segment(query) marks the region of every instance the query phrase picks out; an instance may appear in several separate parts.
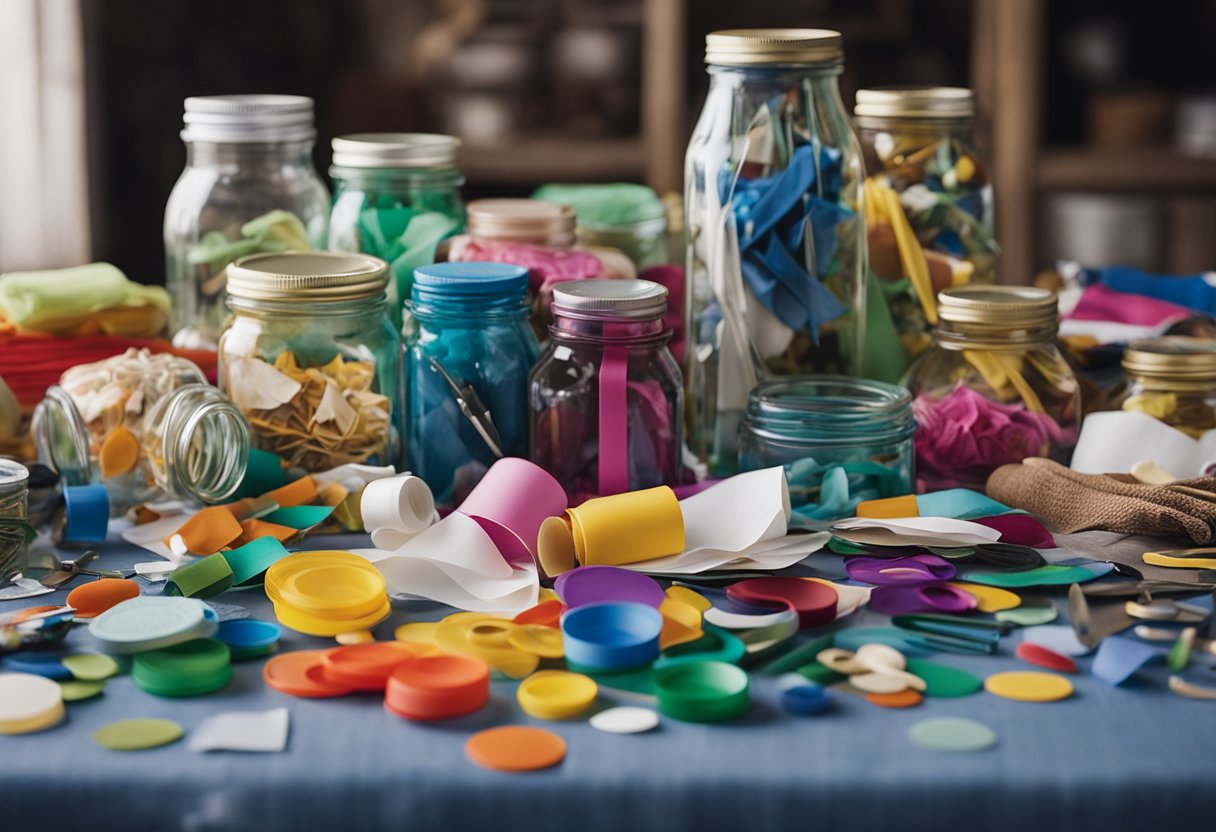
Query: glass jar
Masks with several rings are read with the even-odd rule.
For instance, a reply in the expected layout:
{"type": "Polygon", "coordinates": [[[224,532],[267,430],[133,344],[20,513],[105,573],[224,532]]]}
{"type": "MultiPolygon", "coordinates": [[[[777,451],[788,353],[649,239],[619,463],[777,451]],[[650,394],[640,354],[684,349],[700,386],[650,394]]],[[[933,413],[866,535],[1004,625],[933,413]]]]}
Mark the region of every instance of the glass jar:
{"type": "Polygon", "coordinates": [[[915,438],[918,490],[931,491],[960,487],[983,491],[989,474],[998,467],[1030,457],[1047,457],[1067,465],[1076,442],[1081,409],[1079,384],[1055,343],[1057,310],[1056,296],[1045,289],[1017,286],[968,286],[948,290],[938,295],[938,322],[931,347],[910,367],[906,383],[913,396],[913,409],[917,424],[915,438]]]}
{"type": "Polygon", "coordinates": [[[27,569],[28,546],[33,534],[28,522],[28,491],[29,471],[18,462],[0,457],[0,587],[7,586],[27,569]]]}
{"type": "Polygon", "coordinates": [[[897,87],[858,90],[854,112],[868,174],[865,187],[865,208],[870,271],[868,319],[864,375],[890,381],[898,380],[911,360],[929,347],[936,316],[936,293],[962,284],[993,284],[998,250],[993,231],[993,194],[991,181],[975,150],[975,100],[971,89],[946,87],[897,87]]]}
{"type": "Polygon", "coordinates": [[[252,253],[323,248],[326,243],[330,198],[311,161],[315,136],[312,99],[299,96],[261,95],[187,97],[182,136],[187,152],[186,167],[171,192],[166,208],[164,226],[168,288],[172,297],[174,344],[185,347],[214,347],[223,326],[226,266],[238,258],[252,253]]]}
{"type": "Polygon", "coordinates": [[[388,285],[388,310],[395,325],[401,326],[403,304],[409,297],[415,268],[435,262],[438,244],[464,229],[465,211],[460,189],[465,180],[456,167],[459,138],[435,134],[370,134],[341,136],[332,140],[334,196],[329,222],[328,249],[337,251],[362,252],[389,262],[392,276],[388,285]]]}
{"type": "Polygon", "coordinates": [[[906,389],[885,383],[839,376],[811,376],[765,381],[752,392],[739,439],[739,470],[748,471],[781,465],[785,468],[793,510],[809,520],[831,520],[852,516],[859,502],[912,493],[914,463],[912,397],[906,389]]]}
{"type": "Polygon", "coordinates": [[[58,472],[66,485],[105,484],[114,516],[139,503],[180,500],[195,504],[222,502],[233,495],[245,474],[249,445],[248,427],[236,407],[207,382],[203,372],[192,362],[171,354],[132,349],[121,355],[68,369],[36,408],[32,427],[40,461],[58,472]]]}
{"type": "Polygon", "coordinates": [[[576,215],[576,233],[579,244],[586,247],[606,247],[620,251],[631,260],[639,273],[645,268],[668,263],[667,220],[666,208],[655,192],[647,186],[629,183],[575,185],[553,184],[543,186],[533,194],[533,198],[572,206],[576,215]]]}
{"type": "Polygon", "coordinates": [[[530,375],[530,455],[533,462],[553,474],[575,504],[592,497],[682,482],[682,381],[679,369],[666,346],[671,334],[663,322],[667,299],[666,288],[646,280],[630,281],[587,281],[560,285],[554,291],[554,318],[549,345],[530,375]]]}
{"type": "Polygon", "coordinates": [[[429,484],[439,504],[459,504],[489,467],[500,456],[528,456],[528,375],[539,355],[539,345],[528,323],[526,268],[497,263],[442,263],[417,269],[404,326],[407,454],[412,470],[429,484]]]}
{"type": "Polygon", "coordinates": [[[400,336],[386,313],[388,265],[369,255],[329,252],[258,254],[237,261],[229,269],[228,304],[232,312],[219,344],[220,385],[249,421],[253,447],[279,456],[287,465],[311,473],[324,472],[344,464],[401,465],[402,353],[400,336]]]}
{"type": "Polygon", "coordinates": [[[1117,402],[1121,410],[1143,412],[1197,439],[1216,427],[1216,339],[1171,336],[1133,341],[1125,350],[1122,363],[1128,384],[1117,402]]]}
{"type": "Polygon", "coordinates": [[[837,79],[844,67],[840,33],[812,28],[716,31],[707,36],[708,96],[688,147],[685,170],[686,272],[688,276],[685,356],[690,440],[694,454],[718,474],[731,474],[736,467],[738,430],[752,389],[767,375],[794,375],[825,372],[855,375],[860,368],[864,323],[865,245],[860,211],[863,174],[859,145],[839,95],[837,79]]]}

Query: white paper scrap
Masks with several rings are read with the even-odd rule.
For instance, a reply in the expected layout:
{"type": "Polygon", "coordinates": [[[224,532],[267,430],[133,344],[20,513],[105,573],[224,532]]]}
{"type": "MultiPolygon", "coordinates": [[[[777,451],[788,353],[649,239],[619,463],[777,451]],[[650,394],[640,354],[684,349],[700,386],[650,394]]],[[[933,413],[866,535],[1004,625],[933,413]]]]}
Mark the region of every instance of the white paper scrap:
{"type": "Polygon", "coordinates": [[[191,732],[188,744],[189,750],[197,752],[217,751],[280,752],[286,749],[289,730],[289,710],[284,707],[265,711],[233,712],[220,713],[206,718],[191,732]]]}
{"type": "Polygon", "coordinates": [[[1208,465],[1216,461],[1216,430],[1206,432],[1198,441],[1145,413],[1131,411],[1093,413],[1084,420],[1070,467],[1076,471],[1089,474],[1128,473],[1139,462],[1151,461],[1177,477],[1186,478],[1200,475],[1208,465]]]}

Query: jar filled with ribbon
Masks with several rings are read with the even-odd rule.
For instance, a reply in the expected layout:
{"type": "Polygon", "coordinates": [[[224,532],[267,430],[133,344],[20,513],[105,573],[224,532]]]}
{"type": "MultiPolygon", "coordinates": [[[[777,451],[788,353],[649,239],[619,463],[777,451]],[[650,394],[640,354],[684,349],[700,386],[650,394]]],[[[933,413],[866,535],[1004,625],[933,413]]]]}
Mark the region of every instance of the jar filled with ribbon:
{"type": "Polygon", "coordinates": [[[548,346],[530,376],[530,459],[555,477],[575,504],[590,497],[680,483],[682,472],[682,378],[678,367],[667,348],[670,332],[663,323],[667,302],[667,289],[648,280],[629,281],[588,281],[558,285],[553,294],[554,321],[548,346]]]}
{"type": "Polygon", "coordinates": [[[1057,305],[1055,294],[1039,288],[1015,286],[965,286],[938,294],[938,320],[932,344],[909,369],[906,384],[913,396],[917,482],[920,492],[960,487],[983,491],[989,474],[998,467],[1030,457],[1048,457],[1066,465],[1076,443],[1080,414],[1080,392],[1077,380],[1056,345],[1057,305]]]}
{"type": "Polygon", "coordinates": [[[669,262],[667,208],[652,188],[632,183],[608,183],[575,185],[555,184],[544,185],[533,194],[532,198],[572,206],[576,215],[576,233],[579,244],[586,247],[615,249],[626,255],[638,271],[669,262]]]}
{"type": "Polygon", "coordinates": [[[488,199],[469,202],[466,234],[459,235],[451,241],[448,259],[454,262],[492,262],[507,263],[527,268],[534,302],[532,324],[539,338],[544,337],[552,320],[551,305],[553,287],[563,282],[601,278],[634,278],[638,275],[630,259],[616,249],[597,247],[586,248],[577,245],[575,210],[570,205],[534,199],[488,199]]]}
{"type": "Polygon", "coordinates": [[[347,463],[380,465],[401,464],[402,352],[400,336],[387,315],[388,264],[370,255],[327,252],[252,255],[229,266],[228,304],[232,313],[219,345],[220,382],[223,389],[244,414],[250,426],[253,447],[280,456],[286,465],[317,474],[347,463]]]}
{"type": "Polygon", "coordinates": [[[830,520],[852,516],[859,502],[912,493],[914,464],[912,395],[904,388],[880,382],[840,376],[808,376],[773,380],[760,384],[752,393],[739,440],[739,468],[741,472],[781,466],[785,469],[793,511],[810,520],[830,520]]]}
{"type": "Polygon", "coordinates": [[[175,345],[187,347],[215,347],[227,313],[224,303],[227,266],[240,257],[256,253],[317,249],[325,247],[330,206],[329,195],[311,160],[315,136],[312,98],[269,94],[191,97],[185,100],[185,128],[181,134],[187,153],[186,166],[171,193],[165,210],[164,229],[168,288],[172,297],[172,325],[175,345]]]}
{"type": "Polygon", "coordinates": [[[1145,413],[1197,439],[1216,427],[1216,340],[1178,336],[1133,341],[1124,352],[1123,367],[1127,383],[1118,403],[1121,410],[1145,413]]]}
{"type": "Polygon", "coordinates": [[[854,375],[860,370],[864,327],[865,231],[859,214],[863,176],[860,148],[839,94],[837,79],[844,66],[840,33],[814,29],[723,30],[707,35],[708,96],[687,150],[685,177],[686,269],[689,295],[685,358],[691,450],[716,473],[729,474],[736,467],[738,431],[751,391],[764,376],[830,372],[854,375]]]}
{"type": "Polygon", "coordinates": [[[896,87],[858,90],[854,112],[868,174],[864,201],[871,280],[868,285],[866,346],[863,375],[895,382],[915,357],[928,348],[936,315],[936,293],[952,287],[974,283],[993,284],[998,248],[993,235],[993,196],[991,180],[974,147],[975,99],[970,89],[946,87],[896,87]]]}
{"type": "Polygon", "coordinates": [[[58,472],[66,485],[105,484],[112,514],[118,515],[136,504],[174,499],[196,504],[223,502],[234,494],[245,474],[250,444],[248,427],[239,410],[216,388],[206,383],[204,374],[194,363],[171,354],[130,349],[124,354],[67,370],[34,411],[33,431],[40,461],[58,472]]]}
{"type": "Polygon", "coordinates": [[[507,264],[462,262],[436,264],[419,268],[414,274],[411,300],[407,306],[404,332],[405,354],[407,455],[412,471],[428,483],[440,504],[460,503],[495,460],[505,456],[526,457],[528,450],[528,374],[539,356],[539,346],[528,322],[529,307],[526,302],[528,269],[507,264]]]}
{"type": "Polygon", "coordinates": [[[388,310],[395,324],[400,326],[403,303],[409,298],[414,269],[434,262],[439,243],[464,229],[465,213],[460,188],[465,181],[456,166],[460,140],[450,135],[371,133],[341,136],[332,140],[334,197],[330,216],[328,246],[330,250],[367,253],[390,263],[391,278],[388,285],[388,310]]]}

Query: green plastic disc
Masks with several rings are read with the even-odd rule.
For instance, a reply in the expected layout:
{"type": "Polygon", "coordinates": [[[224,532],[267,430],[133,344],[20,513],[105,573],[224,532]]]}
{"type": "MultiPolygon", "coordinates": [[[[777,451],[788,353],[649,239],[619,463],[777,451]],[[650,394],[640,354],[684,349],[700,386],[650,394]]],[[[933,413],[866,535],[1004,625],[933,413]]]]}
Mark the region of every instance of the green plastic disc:
{"type": "Polygon", "coordinates": [[[997,743],[997,734],[988,726],[970,719],[954,717],[937,717],[918,721],[909,730],[909,738],[920,745],[937,751],[960,752],[980,751],[991,747],[997,743]]]}
{"type": "Polygon", "coordinates": [[[715,661],[677,663],[655,670],[655,688],[660,712],[678,720],[694,722],[719,722],[739,717],[746,713],[750,705],[748,674],[736,665],[715,661]]]}
{"type": "Polygon", "coordinates": [[[971,695],[980,691],[984,687],[982,679],[964,670],[915,658],[908,658],[906,670],[926,682],[925,696],[939,698],[955,698],[971,695]]]}
{"type": "Polygon", "coordinates": [[[847,677],[834,671],[817,661],[812,661],[797,668],[796,672],[808,680],[825,688],[841,681],[847,677]]]}
{"type": "Polygon", "coordinates": [[[64,702],[70,702],[86,700],[99,695],[103,692],[106,684],[105,680],[68,680],[59,682],[64,702]]]}
{"type": "Polygon", "coordinates": [[[183,736],[184,732],[181,726],[169,720],[150,718],[124,720],[108,724],[97,730],[93,736],[95,742],[109,749],[123,751],[131,751],[151,749],[175,742],[183,736]]]}
{"type": "Polygon", "coordinates": [[[995,617],[997,621],[1013,623],[1023,627],[1036,626],[1053,622],[1058,616],[1058,610],[1050,598],[1040,597],[1024,597],[1022,603],[1019,607],[996,612],[995,617]]]}
{"type": "Polygon", "coordinates": [[[72,674],[77,681],[101,681],[116,675],[119,671],[119,666],[113,658],[107,655],[95,653],[91,654],[75,654],[62,657],[62,663],[72,674]]]}
{"type": "Polygon", "coordinates": [[[1091,581],[1099,577],[1096,573],[1078,566],[1049,565],[1018,572],[973,572],[960,576],[959,580],[990,586],[1009,588],[1044,586],[1063,586],[1091,581]]]}

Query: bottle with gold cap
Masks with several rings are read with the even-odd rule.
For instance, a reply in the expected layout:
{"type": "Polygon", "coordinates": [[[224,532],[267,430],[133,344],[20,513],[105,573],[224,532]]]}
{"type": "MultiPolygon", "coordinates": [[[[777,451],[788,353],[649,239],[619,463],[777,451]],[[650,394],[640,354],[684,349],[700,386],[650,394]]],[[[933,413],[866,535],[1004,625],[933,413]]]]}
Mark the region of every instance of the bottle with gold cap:
{"type": "Polygon", "coordinates": [[[858,90],[854,112],[866,168],[865,207],[870,270],[873,277],[868,315],[865,374],[888,381],[898,378],[912,359],[929,346],[932,326],[936,321],[936,293],[958,285],[995,282],[995,263],[998,250],[993,233],[993,197],[991,180],[974,147],[975,99],[971,89],[950,87],[890,87],[858,90]]]}
{"type": "Polygon", "coordinates": [[[1066,464],[1075,445],[1080,416],[1080,393],[1077,380],[1056,345],[1057,298],[1045,289],[1017,286],[963,286],[938,294],[938,321],[931,345],[909,369],[905,383],[911,392],[916,423],[915,443],[918,490],[931,491],[960,487],[983,491],[989,474],[998,467],[1030,457],[1047,457],[1066,464]]]}
{"type": "Polygon", "coordinates": [[[830,372],[856,375],[860,368],[865,319],[865,252],[861,205],[863,174],[860,147],[840,97],[837,80],[844,65],[840,33],[816,29],[721,30],[708,35],[705,50],[711,86],[686,153],[685,186],[687,347],[685,351],[689,439],[694,453],[717,474],[735,470],[738,431],[751,391],[763,376],[830,372]]]}
{"type": "Polygon", "coordinates": [[[1178,336],[1133,341],[1124,352],[1123,368],[1128,383],[1119,404],[1121,410],[1143,412],[1195,438],[1216,427],[1216,340],[1178,336]]]}

